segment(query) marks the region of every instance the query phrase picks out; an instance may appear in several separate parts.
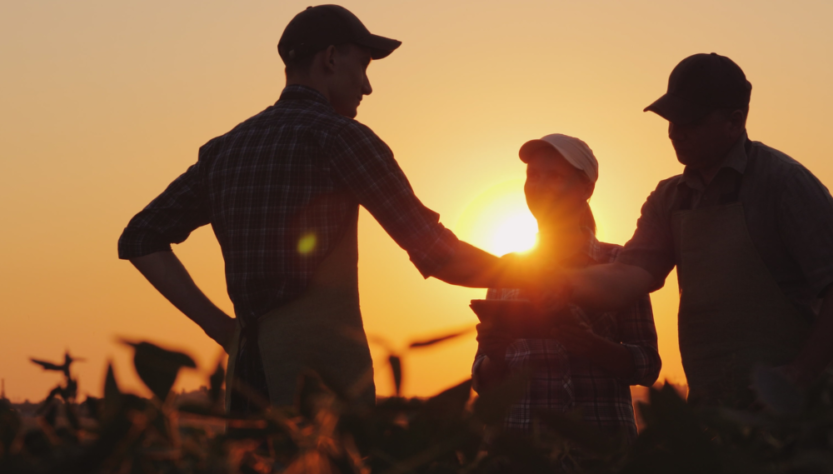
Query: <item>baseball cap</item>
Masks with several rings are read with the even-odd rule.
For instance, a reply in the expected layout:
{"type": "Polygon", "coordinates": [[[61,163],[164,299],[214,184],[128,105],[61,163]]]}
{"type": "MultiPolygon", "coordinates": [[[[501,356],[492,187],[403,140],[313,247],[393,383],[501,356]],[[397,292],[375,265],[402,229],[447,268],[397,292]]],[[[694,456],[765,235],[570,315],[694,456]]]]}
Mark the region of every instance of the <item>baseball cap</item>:
{"type": "Polygon", "coordinates": [[[537,151],[543,148],[553,148],[561,154],[572,166],[581,171],[589,178],[592,183],[596,183],[598,176],[598,162],[592,151],[585,142],[577,138],[561,134],[551,134],[538,139],[528,141],[520,148],[519,153],[520,159],[526,164],[533,154],[537,151]]]}
{"type": "Polygon", "coordinates": [[[380,59],[387,56],[401,45],[400,41],[372,34],[355,15],[345,8],[338,5],[320,5],[309,7],[295,16],[286,27],[278,43],[278,51],[284,62],[313,54],[332,45],[352,43],[371,49],[371,58],[380,59]]]}
{"type": "Polygon", "coordinates": [[[716,109],[725,108],[746,108],[749,104],[752,86],[739,66],[727,57],[712,53],[708,54],[702,53],[690,56],[682,60],[672,71],[669,78],[667,93],[643,110],[654,112],[673,123],[682,125],[694,122],[716,109]]]}

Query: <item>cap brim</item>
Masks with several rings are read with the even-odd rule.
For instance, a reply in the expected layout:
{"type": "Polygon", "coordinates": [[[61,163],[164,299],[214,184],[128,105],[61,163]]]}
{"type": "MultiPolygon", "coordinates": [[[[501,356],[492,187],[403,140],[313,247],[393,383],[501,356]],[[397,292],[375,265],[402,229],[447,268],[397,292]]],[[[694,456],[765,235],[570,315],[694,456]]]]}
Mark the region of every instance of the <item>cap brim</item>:
{"type": "Polygon", "coordinates": [[[370,49],[372,59],[376,60],[384,58],[389,55],[402,44],[401,41],[396,40],[376,35],[371,34],[366,37],[356,41],[355,43],[370,49]]]}
{"type": "Polygon", "coordinates": [[[705,107],[679,98],[669,94],[665,94],[647,107],[643,111],[650,111],[655,113],[675,124],[683,125],[695,122],[708,114],[709,109],[705,107]]]}
{"type": "Polygon", "coordinates": [[[519,157],[524,163],[528,163],[529,160],[536,151],[543,149],[552,149],[558,151],[560,155],[560,153],[555,146],[548,142],[544,140],[540,139],[536,139],[525,142],[521,147],[519,151],[519,157]]]}

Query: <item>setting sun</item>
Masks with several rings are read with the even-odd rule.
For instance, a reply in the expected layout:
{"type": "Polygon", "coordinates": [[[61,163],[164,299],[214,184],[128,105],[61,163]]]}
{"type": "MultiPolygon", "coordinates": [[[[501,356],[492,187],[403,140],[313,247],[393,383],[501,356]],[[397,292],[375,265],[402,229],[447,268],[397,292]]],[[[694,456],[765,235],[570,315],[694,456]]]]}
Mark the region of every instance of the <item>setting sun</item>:
{"type": "Polygon", "coordinates": [[[513,252],[522,252],[532,249],[536,243],[537,223],[527,208],[523,191],[523,180],[511,180],[496,185],[488,189],[476,198],[466,207],[457,223],[455,230],[461,238],[496,255],[502,255],[513,252]]]}

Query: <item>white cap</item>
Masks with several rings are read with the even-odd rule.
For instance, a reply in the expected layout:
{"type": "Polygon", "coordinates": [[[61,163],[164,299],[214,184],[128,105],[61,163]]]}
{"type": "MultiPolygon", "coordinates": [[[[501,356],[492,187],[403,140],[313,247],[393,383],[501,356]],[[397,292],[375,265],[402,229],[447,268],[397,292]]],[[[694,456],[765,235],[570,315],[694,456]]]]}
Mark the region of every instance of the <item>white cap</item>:
{"type": "Polygon", "coordinates": [[[527,141],[519,150],[519,155],[521,160],[526,163],[535,151],[548,147],[554,148],[557,151],[575,168],[585,173],[592,183],[596,182],[598,178],[598,162],[592,151],[586,143],[580,139],[561,134],[550,134],[539,139],[527,141]]]}

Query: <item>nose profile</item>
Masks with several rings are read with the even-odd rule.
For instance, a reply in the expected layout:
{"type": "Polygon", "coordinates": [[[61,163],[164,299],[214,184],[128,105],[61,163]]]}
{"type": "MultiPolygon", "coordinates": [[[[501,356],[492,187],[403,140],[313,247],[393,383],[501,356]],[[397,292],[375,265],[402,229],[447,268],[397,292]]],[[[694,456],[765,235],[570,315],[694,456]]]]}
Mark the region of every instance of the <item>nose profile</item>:
{"type": "Polygon", "coordinates": [[[669,138],[673,141],[679,141],[682,139],[683,135],[682,131],[682,127],[676,125],[672,122],[669,121],[668,130],[668,134],[669,138]]]}
{"type": "Polygon", "coordinates": [[[362,88],[362,94],[365,95],[369,95],[371,94],[373,90],[370,84],[368,77],[365,74],[364,82],[362,88]]]}

